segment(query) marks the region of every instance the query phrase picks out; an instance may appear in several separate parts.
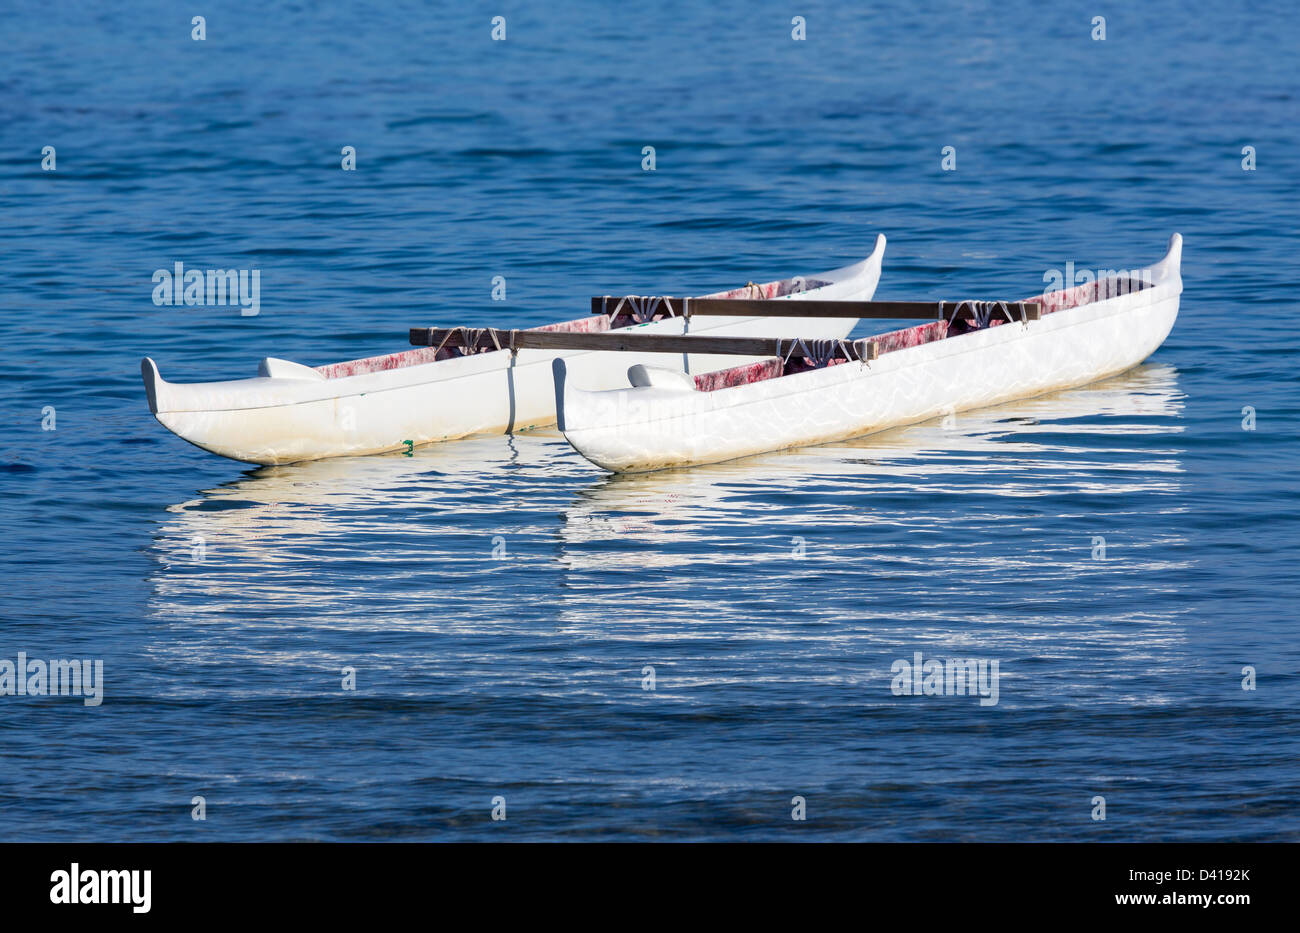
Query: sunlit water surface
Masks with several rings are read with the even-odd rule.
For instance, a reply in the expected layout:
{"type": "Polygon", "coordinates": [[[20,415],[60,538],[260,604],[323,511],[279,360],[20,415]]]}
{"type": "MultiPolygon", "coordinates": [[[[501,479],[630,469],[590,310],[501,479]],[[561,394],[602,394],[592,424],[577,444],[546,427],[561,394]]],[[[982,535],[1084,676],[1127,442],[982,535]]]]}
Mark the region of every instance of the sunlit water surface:
{"type": "Polygon", "coordinates": [[[807,42],[793,42],[785,6],[517,8],[505,43],[490,42],[490,15],[396,3],[344,13],[257,3],[210,15],[206,43],[167,5],[99,12],[34,10],[11,15],[0,97],[0,355],[0,657],[103,658],[105,702],[0,695],[0,833],[6,839],[262,840],[645,839],[1029,840],[1297,839],[1296,336],[1291,321],[1298,158],[1293,18],[1227,9],[1185,17],[1172,2],[1111,14],[1106,43],[1089,40],[1091,13],[1018,3],[908,10],[809,8],[807,42]],[[866,255],[876,231],[890,236],[879,298],[1021,297],[1041,290],[1044,269],[1141,266],[1159,258],[1172,231],[1185,234],[1183,310],[1169,342],[1144,366],[1096,385],[838,444],[686,471],[610,478],[577,456],[554,430],[468,440],[389,456],[253,470],[185,446],[148,416],[137,366],[148,353],[172,380],[246,377],[266,354],[317,364],[400,348],[412,324],[541,323],[582,314],[589,294],[703,291],[838,266],[866,255]],[[262,314],[153,306],[151,274],[174,264],[262,269],[262,314]],[[999,662],[998,704],[966,696],[895,696],[890,665],[916,654],[999,662]],[[39,170],[41,146],[57,147],[57,172],[39,170]],[[339,170],[341,146],[357,147],[357,172],[339,170]],[[957,172],[939,170],[941,146],[957,147],[957,172]],[[657,171],[642,172],[642,146],[656,146],[657,171]],[[1257,171],[1240,168],[1245,144],[1259,150],[1257,171]],[[490,300],[495,275],[507,278],[508,301],[490,300]],[[807,821],[791,820],[793,797],[806,798],[807,821]]]}

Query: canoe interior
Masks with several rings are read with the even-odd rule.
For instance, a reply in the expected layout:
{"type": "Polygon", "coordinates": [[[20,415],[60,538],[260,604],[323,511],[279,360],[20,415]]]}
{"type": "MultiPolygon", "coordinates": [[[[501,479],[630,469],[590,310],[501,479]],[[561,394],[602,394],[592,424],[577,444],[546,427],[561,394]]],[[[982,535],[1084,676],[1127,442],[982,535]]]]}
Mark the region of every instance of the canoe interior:
{"type": "MultiPolygon", "coordinates": [[[[829,281],[796,277],[758,285],[751,282],[742,287],[708,295],[697,296],[701,298],[767,300],[814,290],[833,284],[829,281]]],[[[680,313],[680,309],[671,309],[660,302],[647,299],[649,306],[640,306],[635,298],[621,298],[611,297],[604,300],[602,309],[610,320],[612,328],[660,320],[680,313]]],[[[593,298],[593,311],[597,303],[593,298]]]]}
{"type": "MultiPolygon", "coordinates": [[[[1061,291],[1047,293],[1023,300],[1042,303],[1042,313],[1046,314],[1134,293],[1153,286],[1147,269],[1137,274],[1109,277],[1061,291]]],[[[806,359],[796,356],[785,362],[772,358],[719,371],[699,374],[695,378],[697,390],[708,392],[758,382],[806,371],[814,366],[806,359]]],[[[872,336],[878,347],[878,353],[883,354],[965,334],[982,328],[974,322],[962,319],[950,321],[935,321],[872,336]]],[[[849,361],[847,357],[836,356],[823,365],[838,365],[849,361]]],[[[989,319],[986,328],[1007,323],[1005,318],[989,319]]]]}
{"type": "MultiPolygon", "coordinates": [[[[405,351],[320,366],[314,368],[328,379],[340,378],[424,364],[450,358],[456,355],[456,351],[448,348],[421,347],[405,351]]],[[[600,315],[546,325],[532,329],[542,331],[587,332],[602,332],[610,329],[609,317],[600,315]]]]}
{"type": "MultiPolygon", "coordinates": [[[[429,363],[450,358],[458,354],[456,350],[446,348],[420,347],[414,349],[315,367],[316,371],[330,379],[341,378],[429,363]]],[[[652,315],[638,321],[631,307],[625,307],[612,314],[589,315],[582,318],[540,326],[532,330],[556,332],[600,332],[669,316],[664,309],[659,309],[652,315]]],[[[771,299],[823,287],[832,283],[823,280],[793,277],[758,285],[751,283],[742,287],[698,297],[723,298],[771,299]]]]}

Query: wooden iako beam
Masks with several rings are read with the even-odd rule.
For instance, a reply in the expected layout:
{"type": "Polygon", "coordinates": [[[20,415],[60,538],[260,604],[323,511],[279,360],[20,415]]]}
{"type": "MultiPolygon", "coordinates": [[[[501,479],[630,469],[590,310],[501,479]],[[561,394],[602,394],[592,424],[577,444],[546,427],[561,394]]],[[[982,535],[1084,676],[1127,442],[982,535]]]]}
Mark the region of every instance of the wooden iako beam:
{"type": "Polygon", "coordinates": [[[1013,319],[1038,320],[1041,316],[1041,302],[1010,302],[988,301],[973,302],[814,300],[684,298],[665,296],[598,296],[591,299],[592,314],[613,314],[622,301],[621,311],[631,311],[633,306],[675,316],[716,315],[739,316],[767,316],[801,318],[908,319],[937,320],[959,318],[970,319],[976,316],[975,304],[981,313],[987,312],[999,317],[1004,303],[1013,319]]]}
{"type": "Polygon", "coordinates": [[[584,332],[521,330],[497,330],[490,328],[429,328],[410,328],[409,337],[411,345],[444,348],[468,348],[478,351],[507,350],[577,350],[658,353],[726,354],[757,357],[776,357],[805,356],[803,350],[824,351],[835,350],[841,358],[850,354],[859,359],[876,359],[878,349],[876,341],[870,338],[851,342],[788,338],[676,335],[616,331],[584,332]]]}

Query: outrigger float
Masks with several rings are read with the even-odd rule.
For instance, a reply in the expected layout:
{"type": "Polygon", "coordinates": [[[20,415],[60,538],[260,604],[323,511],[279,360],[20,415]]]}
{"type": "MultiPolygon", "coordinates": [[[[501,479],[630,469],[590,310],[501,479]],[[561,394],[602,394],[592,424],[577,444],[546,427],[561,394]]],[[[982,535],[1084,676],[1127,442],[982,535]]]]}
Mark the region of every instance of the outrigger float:
{"type": "MultiPolygon", "coordinates": [[[[910,309],[900,302],[849,302],[843,308],[858,317],[933,317],[931,322],[854,341],[770,338],[761,360],[694,377],[637,363],[628,372],[629,388],[596,391],[562,358],[553,363],[559,428],[583,457],[611,472],[632,473],[718,462],[774,450],[832,442],[972,409],[1084,385],[1125,371],[1143,361],[1163,343],[1176,321],[1181,291],[1181,235],[1173,234],[1165,258],[1148,268],[1016,302],[975,302],[920,304],[910,309]]],[[[737,343],[733,352],[751,355],[763,347],[737,343]]]]}
{"type": "MultiPolygon", "coordinates": [[[[718,350],[706,341],[719,337],[843,339],[857,322],[841,314],[797,314],[827,303],[871,299],[878,283],[886,239],[878,235],[872,253],[859,263],[809,278],[799,277],[744,287],[691,300],[711,302],[709,313],[685,314],[684,299],[603,298],[599,314],[511,334],[527,335],[483,352],[465,352],[452,340],[392,354],[313,367],[275,358],[262,359],[255,378],[205,383],[165,382],[152,358],[142,360],[142,374],[150,408],[160,423],[192,444],[225,457],[258,464],[280,464],[334,457],[384,453],[482,433],[506,433],[556,422],[551,363],[558,359],[589,389],[609,389],[625,385],[629,363],[680,373],[703,374],[737,364],[733,349],[718,350]],[[647,343],[651,337],[676,337],[672,345],[647,343]],[[624,335],[634,335],[641,342],[619,345],[624,335]]],[[[747,363],[758,362],[771,348],[765,343],[754,344],[747,363]]]]}

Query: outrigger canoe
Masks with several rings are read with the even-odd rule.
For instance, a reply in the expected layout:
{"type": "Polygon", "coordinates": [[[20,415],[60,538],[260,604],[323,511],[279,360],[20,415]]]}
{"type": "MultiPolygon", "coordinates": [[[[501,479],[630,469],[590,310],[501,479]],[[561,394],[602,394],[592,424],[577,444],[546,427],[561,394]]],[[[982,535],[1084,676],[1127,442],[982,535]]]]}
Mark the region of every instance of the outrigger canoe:
{"type": "MultiPolygon", "coordinates": [[[[392,354],[313,367],[275,358],[262,359],[255,378],[210,383],[173,383],[163,380],[152,358],[142,360],[142,373],[151,411],[165,427],[194,445],[225,457],[258,464],[280,464],[334,457],[383,453],[483,433],[505,433],[552,424],[556,419],[551,363],[559,357],[589,388],[613,388],[624,384],[629,362],[698,374],[735,365],[737,357],[699,352],[648,352],[632,354],[581,349],[513,349],[463,353],[453,345],[431,345],[392,354]]],[[[679,313],[680,304],[627,297],[604,301],[602,313],[521,333],[676,335],[845,337],[857,321],[840,317],[817,318],[743,314],[688,318],[679,313]]],[[[793,306],[797,301],[870,299],[877,287],[886,240],[880,235],[870,255],[861,262],[820,275],[769,282],[702,297],[793,306]]]]}
{"type": "Polygon", "coordinates": [[[1084,385],[1122,372],[1145,360],[1163,343],[1176,321],[1181,291],[1181,237],[1174,233],[1164,259],[1152,266],[1017,302],[937,303],[931,322],[854,341],[777,341],[769,358],[698,378],[637,364],[629,368],[630,388],[597,390],[561,358],[553,364],[559,428],[583,457],[611,472],[632,473],[718,462],[781,449],[833,442],[972,409],[1084,385]]]}

